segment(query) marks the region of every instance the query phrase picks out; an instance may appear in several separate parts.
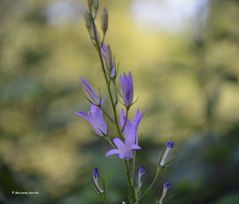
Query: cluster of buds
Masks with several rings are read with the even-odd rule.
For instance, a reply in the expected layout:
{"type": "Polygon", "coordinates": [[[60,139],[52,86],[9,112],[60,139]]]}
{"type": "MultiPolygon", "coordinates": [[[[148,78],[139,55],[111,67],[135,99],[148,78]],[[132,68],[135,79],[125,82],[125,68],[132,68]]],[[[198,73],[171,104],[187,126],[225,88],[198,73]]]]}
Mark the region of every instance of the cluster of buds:
{"type": "MultiPolygon", "coordinates": [[[[97,29],[95,25],[94,24],[94,20],[97,16],[99,7],[99,0],[88,0],[88,7],[89,11],[85,12],[84,18],[85,20],[85,24],[90,36],[93,43],[95,44],[99,43],[99,34],[97,29]]],[[[104,8],[101,17],[101,27],[103,34],[104,37],[108,29],[108,23],[109,25],[108,16],[108,12],[106,8],[104,8]]]]}

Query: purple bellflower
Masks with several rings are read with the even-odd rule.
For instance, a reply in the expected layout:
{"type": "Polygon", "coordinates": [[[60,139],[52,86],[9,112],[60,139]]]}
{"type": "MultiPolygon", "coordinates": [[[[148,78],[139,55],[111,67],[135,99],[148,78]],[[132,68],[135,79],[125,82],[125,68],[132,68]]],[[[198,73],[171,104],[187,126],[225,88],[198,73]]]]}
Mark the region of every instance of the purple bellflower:
{"type": "Polygon", "coordinates": [[[160,166],[164,167],[165,165],[166,160],[170,151],[174,148],[175,144],[173,141],[170,141],[166,143],[166,149],[162,158],[160,162],[160,166]]]}
{"type": "Polygon", "coordinates": [[[124,75],[119,77],[121,89],[121,91],[123,102],[126,107],[130,107],[132,105],[133,101],[133,81],[132,76],[130,71],[129,74],[124,73],[122,74],[124,75]]]}
{"type": "MultiPolygon", "coordinates": [[[[116,147],[117,148],[112,149],[106,153],[106,156],[110,156],[113,155],[118,154],[119,158],[122,159],[129,160],[133,158],[133,151],[135,150],[139,150],[141,149],[139,145],[138,144],[138,127],[141,120],[143,116],[143,113],[140,113],[138,109],[137,110],[133,121],[131,121],[127,119],[123,133],[124,137],[124,141],[118,138],[115,138],[113,141],[116,147]]],[[[124,110],[122,109],[120,116],[120,124],[122,128],[125,122],[126,118],[126,116],[124,110]]]]}
{"type": "Polygon", "coordinates": [[[129,160],[133,158],[133,150],[137,150],[142,149],[136,144],[132,144],[126,139],[124,143],[121,139],[117,138],[115,138],[113,141],[116,148],[114,149],[112,149],[106,153],[106,156],[110,156],[116,154],[118,154],[119,158],[122,159],[129,160]]]}
{"type": "Polygon", "coordinates": [[[120,113],[120,125],[123,129],[124,124],[125,125],[123,133],[124,136],[130,135],[130,137],[133,141],[131,142],[136,142],[134,143],[138,144],[138,128],[141,121],[143,117],[144,113],[140,113],[139,109],[137,109],[134,117],[133,121],[130,121],[127,117],[126,119],[126,114],[123,108],[120,113]]]}
{"type": "Polygon", "coordinates": [[[89,81],[83,78],[80,79],[81,83],[81,84],[83,88],[83,90],[87,99],[89,100],[89,102],[97,106],[101,105],[102,102],[100,98],[96,93],[89,82],[89,81]]]}
{"type": "Polygon", "coordinates": [[[161,197],[159,201],[159,204],[163,204],[163,201],[167,194],[167,191],[172,187],[172,183],[171,182],[167,182],[165,183],[164,183],[162,196],[161,197]]]}
{"type": "Polygon", "coordinates": [[[76,114],[82,117],[89,122],[92,127],[97,135],[101,136],[102,137],[107,134],[107,130],[108,131],[106,123],[103,116],[102,110],[98,107],[94,105],[91,105],[90,111],[88,113],[84,112],[76,112],[76,114]]]}
{"type": "Polygon", "coordinates": [[[104,190],[100,187],[99,180],[100,175],[99,170],[98,168],[94,168],[92,173],[92,177],[96,188],[99,193],[104,193],[104,190]]]}

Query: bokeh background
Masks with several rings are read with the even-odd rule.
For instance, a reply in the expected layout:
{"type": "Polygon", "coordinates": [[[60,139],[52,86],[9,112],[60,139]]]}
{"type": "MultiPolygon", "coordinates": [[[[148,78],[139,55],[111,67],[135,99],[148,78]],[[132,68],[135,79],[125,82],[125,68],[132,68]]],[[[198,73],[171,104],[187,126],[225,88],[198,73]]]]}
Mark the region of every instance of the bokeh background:
{"type": "MultiPolygon", "coordinates": [[[[100,13],[104,5],[108,8],[110,17],[110,28],[105,41],[111,45],[115,57],[120,64],[120,73],[132,71],[134,79],[136,104],[145,114],[140,129],[142,134],[141,143],[143,150],[139,152],[137,166],[144,164],[147,172],[145,182],[146,186],[154,175],[156,160],[163,149],[165,141],[173,139],[177,144],[173,154],[174,164],[164,171],[153,191],[145,198],[144,203],[154,203],[164,181],[171,180],[174,185],[168,196],[167,204],[239,204],[239,138],[239,88],[238,84],[239,64],[239,0],[131,0],[127,1],[101,0],[100,13]]],[[[93,135],[88,124],[80,118],[74,115],[75,111],[87,111],[88,104],[83,95],[79,80],[81,76],[89,79],[93,85],[105,93],[99,62],[84,25],[83,16],[87,3],[82,0],[0,0],[0,202],[8,204],[95,204],[100,202],[92,189],[91,174],[92,167],[99,167],[106,181],[111,203],[117,203],[126,198],[126,181],[120,160],[115,157],[105,158],[104,154],[110,147],[93,135]],[[11,191],[37,191],[40,195],[13,195],[11,191]]]]}

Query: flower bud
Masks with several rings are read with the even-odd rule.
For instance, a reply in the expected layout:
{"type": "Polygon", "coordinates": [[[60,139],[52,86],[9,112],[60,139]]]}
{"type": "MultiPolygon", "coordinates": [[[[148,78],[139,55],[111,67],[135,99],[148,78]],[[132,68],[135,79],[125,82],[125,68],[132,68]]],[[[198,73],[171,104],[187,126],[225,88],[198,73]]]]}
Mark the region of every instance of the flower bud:
{"type": "Polygon", "coordinates": [[[95,30],[93,26],[92,25],[89,31],[88,29],[89,33],[89,34],[94,43],[98,44],[96,43],[98,43],[100,38],[99,35],[99,34],[96,27],[95,26],[95,30]]]}
{"type": "Polygon", "coordinates": [[[109,45],[103,44],[102,43],[101,51],[105,66],[107,70],[106,70],[109,77],[113,79],[115,78],[117,73],[116,69],[112,55],[111,49],[109,45]]]}
{"type": "Polygon", "coordinates": [[[131,72],[128,73],[130,74],[123,73],[123,75],[119,77],[120,84],[121,88],[121,93],[124,105],[128,108],[132,105],[133,101],[133,92],[134,94],[133,85],[133,80],[131,72]]]}
{"type": "Polygon", "coordinates": [[[175,144],[173,141],[170,141],[166,143],[166,149],[162,158],[160,162],[160,166],[164,167],[165,165],[165,163],[169,153],[171,150],[172,149],[174,148],[175,144]]]}
{"type": "Polygon", "coordinates": [[[159,204],[163,204],[163,200],[166,196],[167,195],[167,191],[172,187],[172,183],[171,182],[168,182],[164,183],[162,196],[161,197],[159,201],[159,204]]]}
{"type": "Polygon", "coordinates": [[[106,51],[106,66],[109,72],[110,71],[111,71],[113,63],[112,52],[110,47],[108,44],[106,51]]]}
{"type": "Polygon", "coordinates": [[[108,26],[108,12],[106,8],[104,8],[103,11],[101,18],[101,27],[104,34],[107,32],[108,26]]]}
{"type": "Polygon", "coordinates": [[[99,0],[93,0],[93,8],[94,16],[96,16],[98,11],[99,5],[99,0]]]}
{"type": "Polygon", "coordinates": [[[86,28],[87,28],[88,32],[90,32],[92,24],[92,21],[90,13],[86,12],[84,15],[84,19],[86,28]]]}
{"type": "Polygon", "coordinates": [[[97,106],[101,105],[101,100],[100,98],[96,93],[89,82],[89,81],[83,78],[81,78],[81,84],[86,97],[90,103],[91,103],[97,106]]]}
{"type": "Polygon", "coordinates": [[[88,7],[90,11],[91,11],[93,3],[93,0],[88,0],[88,7]]]}
{"type": "Polygon", "coordinates": [[[104,194],[104,190],[100,187],[99,183],[99,179],[100,175],[99,170],[98,168],[94,168],[93,171],[92,175],[95,186],[98,192],[102,194],[103,192],[104,194]]]}
{"type": "Polygon", "coordinates": [[[142,166],[138,169],[138,188],[141,188],[142,184],[142,178],[145,173],[145,168],[146,167],[142,166]]]}

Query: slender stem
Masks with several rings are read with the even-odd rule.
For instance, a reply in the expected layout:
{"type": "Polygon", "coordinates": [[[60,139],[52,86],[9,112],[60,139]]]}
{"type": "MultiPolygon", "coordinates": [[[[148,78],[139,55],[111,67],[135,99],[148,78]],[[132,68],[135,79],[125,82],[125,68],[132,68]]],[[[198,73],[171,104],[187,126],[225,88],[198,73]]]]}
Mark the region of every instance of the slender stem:
{"type": "Polygon", "coordinates": [[[128,115],[129,109],[131,107],[126,107],[126,118],[123,125],[121,132],[123,133],[124,130],[128,119],[128,115]]]}
{"type": "Polygon", "coordinates": [[[101,196],[100,196],[104,204],[108,204],[109,203],[106,196],[105,191],[102,195],[101,193],[101,196]]]}
{"type": "Polygon", "coordinates": [[[130,177],[134,178],[135,167],[136,153],[137,152],[133,152],[133,156],[132,169],[132,176],[130,177]]]}
{"type": "Polygon", "coordinates": [[[115,147],[110,138],[109,135],[106,135],[104,138],[114,149],[115,147]]]}
{"type": "Polygon", "coordinates": [[[112,118],[103,108],[102,106],[101,109],[104,115],[113,123],[115,122],[112,118]]]}
{"type": "Polygon", "coordinates": [[[145,192],[142,194],[141,199],[146,195],[144,194],[147,194],[153,186],[155,183],[162,169],[162,167],[157,166],[157,167],[156,171],[155,176],[152,182],[145,192]]]}
{"type": "MultiPolygon", "coordinates": [[[[93,30],[95,38],[96,43],[94,44],[99,56],[100,61],[102,70],[104,77],[107,89],[111,104],[114,116],[115,125],[120,138],[123,139],[124,139],[124,137],[120,129],[117,113],[116,109],[117,101],[114,103],[113,97],[112,94],[110,87],[110,79],[108,80],[102,55],[101,50],[100,44],[98,41],[97,33],[95,24],[94,19],[95,18],[92,18],[93,30]]],[[[128,166],[127,161],[125,161],[126,175],[127,175],[129,191],[131,192],[129,193],[130,199],[130,204],[134,204],[135,198],[134,191],[134,187],[132,181],[130,177],[130,169],[128,166]]]]}
{"type": "Polygon", "coordinates": [[[115,96],[115,106],[117,106],[118,102],[118,97],[116,84],[114,79],[113,81],[114,88],[115,96]]]}
{"type": "Polygon", "coordinates": [[[129,192],[130,200],[130,204],[134,204],[135,200],[134,186],[133,185],[130,175],[130,169],[129,169],[127,161],[124,162],[125,165],[126,173],[128,181],[129,192]]]}

